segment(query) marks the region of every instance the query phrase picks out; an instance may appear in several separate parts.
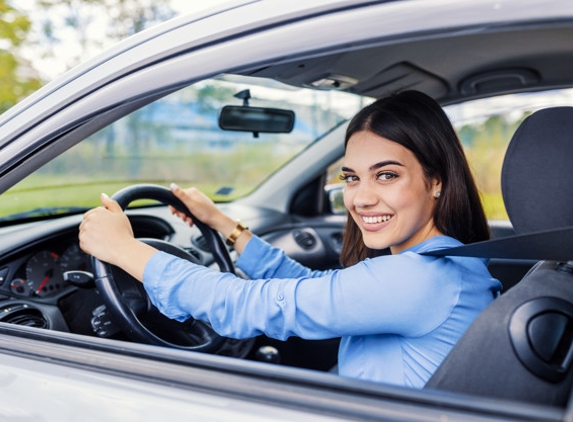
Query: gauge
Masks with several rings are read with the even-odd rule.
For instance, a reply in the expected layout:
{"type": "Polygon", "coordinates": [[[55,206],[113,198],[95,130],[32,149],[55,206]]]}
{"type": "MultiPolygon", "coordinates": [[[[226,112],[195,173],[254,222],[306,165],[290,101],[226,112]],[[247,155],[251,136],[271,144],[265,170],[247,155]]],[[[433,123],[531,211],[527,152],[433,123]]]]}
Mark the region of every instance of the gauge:
{"type": "Polygon", "coordinates": [[[90,271],[91,266],[90,259],[89,255],[82,251],[77,243],[76,243],[65,250],[61,256],[59,261],[62,274],[67,271],[90,271]]]}
{"type": "Polygon", "coordinates": [[[59,257],[56,253],[46,250],[42,250],[31,257],[26,266],[26,281],[29,288],[33,295],[44,297],[49,295],[63,288],[64,282],[58,259],[59,257]]]}
{"type": "Polygon", "coordinates": [[[11,281],[10,286],[11,291],[21,296],[31,296],[32,292],[28,286],[28,284],[25,279],[19,278],[15,278],[15,279],[11,281]]]}

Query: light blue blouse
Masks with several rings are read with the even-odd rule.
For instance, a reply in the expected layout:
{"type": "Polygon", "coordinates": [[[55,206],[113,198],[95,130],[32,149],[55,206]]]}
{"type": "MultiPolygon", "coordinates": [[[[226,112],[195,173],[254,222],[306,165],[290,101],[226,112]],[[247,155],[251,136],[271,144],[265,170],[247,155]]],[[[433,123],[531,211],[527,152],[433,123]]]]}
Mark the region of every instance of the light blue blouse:
{"type": "Polygon", "coordinates": [[[474,319],[499,293],[502,285],[490,275],[482,259],[462,257],[431,257],[420,254],[427,251],[457,246],[462,243],[449,237],[438,235],[399,254],[367,259],[349,268],[324,272],[311,270],[290,259],[280,250],[255,237],[249,241],[237,264],[252,280],[245,279],[196,265],[162,252],[153,255],[144,269],[144,285],[153,303],[168,317],[182,321],[190,317],[209,322],[220,335],[236,338],[247,338],[264,334],[271,338],[284,339],[293,336],[309,339],[341,338],[339,354],[339,374],[344,376],[411,387],[422,388],[456,342],[474,319]]]}

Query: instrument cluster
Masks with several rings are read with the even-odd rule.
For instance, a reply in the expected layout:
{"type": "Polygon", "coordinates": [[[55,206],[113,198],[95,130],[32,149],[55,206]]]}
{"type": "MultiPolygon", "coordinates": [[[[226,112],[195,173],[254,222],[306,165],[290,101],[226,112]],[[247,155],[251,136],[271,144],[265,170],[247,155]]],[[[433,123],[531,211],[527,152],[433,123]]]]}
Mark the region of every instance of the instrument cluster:
{"type": "Polygon", "coordinates": [[[50,249],[42,249],[36,252],[26,260],[24,266],[19,269],[11,280],[9,286],[11,292],[19,296],[30,297],[39,297],[43,298],[55,295],[60,292],[70,284],[64,280],[64,273],[71,270],[91,271],[91,264],[89,255],[82,251],[77,243],[73,243],[60,253],[50,249]]]}

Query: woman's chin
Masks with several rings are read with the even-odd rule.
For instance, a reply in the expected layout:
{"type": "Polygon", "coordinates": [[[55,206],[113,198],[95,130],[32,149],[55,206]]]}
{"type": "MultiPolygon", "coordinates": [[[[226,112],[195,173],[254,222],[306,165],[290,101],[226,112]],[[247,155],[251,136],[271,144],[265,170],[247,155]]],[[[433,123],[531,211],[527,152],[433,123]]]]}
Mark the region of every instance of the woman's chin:
{"type": "Polygon", "coordinates": [[[368,239],[367,237],[363,237],[364,242],[365,246],[369,248],[369,249],[380,250],[386,249],[392,246],[392,243],[387,241],[383,241],[382,239],[368,239]]]}

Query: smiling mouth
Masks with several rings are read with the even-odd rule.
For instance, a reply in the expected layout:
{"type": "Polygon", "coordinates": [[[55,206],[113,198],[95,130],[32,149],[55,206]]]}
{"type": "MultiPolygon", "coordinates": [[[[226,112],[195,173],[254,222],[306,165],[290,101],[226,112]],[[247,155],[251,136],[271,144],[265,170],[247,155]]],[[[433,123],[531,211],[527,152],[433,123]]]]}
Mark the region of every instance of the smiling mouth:
{"type": "Polygon", "coordinates": [[[386,222],[392,219],[394,215],[381,215],[379,216],[363,216],[361,217],[362,221],[366,224],[377,224],[386,222]]]}

